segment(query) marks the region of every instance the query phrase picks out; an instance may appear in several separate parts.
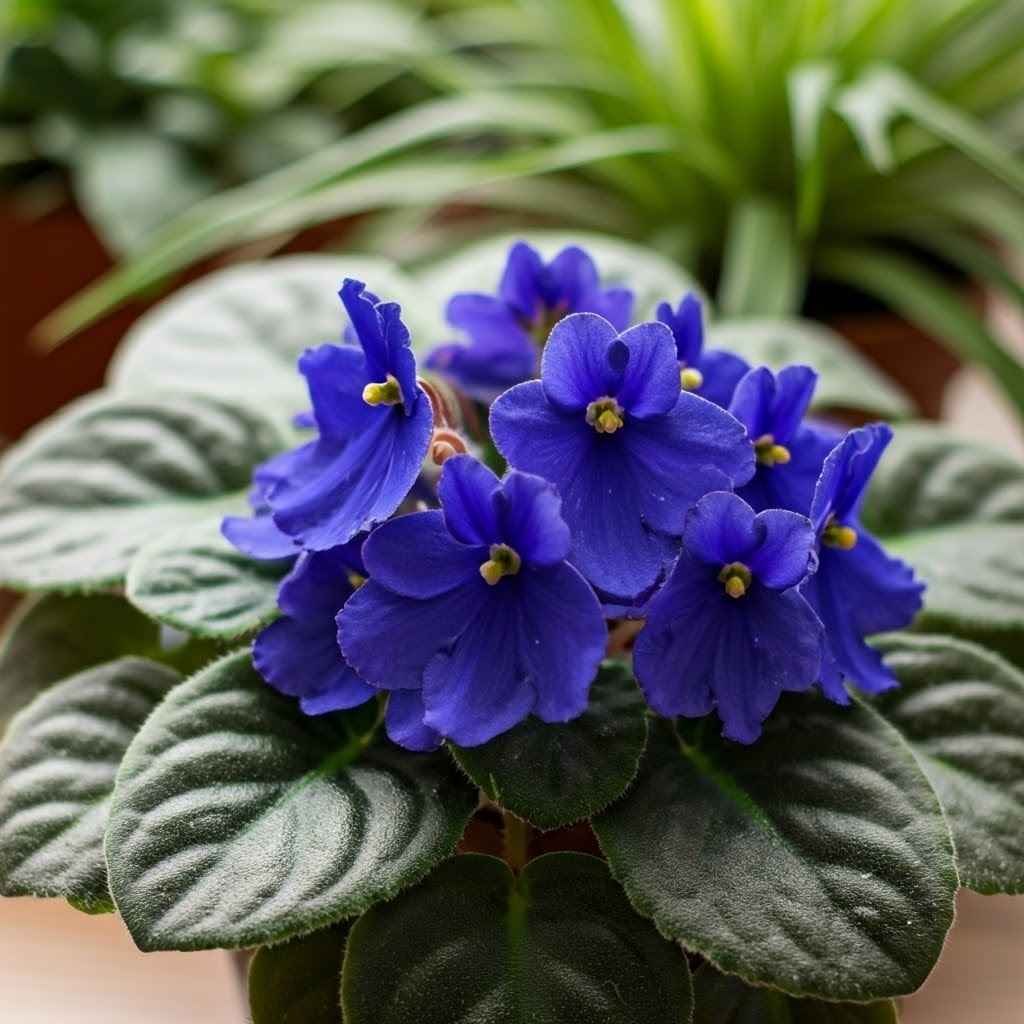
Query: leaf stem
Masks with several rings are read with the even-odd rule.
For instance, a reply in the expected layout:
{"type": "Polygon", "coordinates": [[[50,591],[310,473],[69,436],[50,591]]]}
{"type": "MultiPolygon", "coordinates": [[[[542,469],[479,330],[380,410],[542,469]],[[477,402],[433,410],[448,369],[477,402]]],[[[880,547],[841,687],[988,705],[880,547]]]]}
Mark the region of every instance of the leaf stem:
{"type": "Polygon", "coordinates": [[[512,871],[518,874],[529,860],[529,846],[531,835],[531,827],[529,823],[517,817],[506,810],[503,810],[504,832],[504,851],[505,859],[512,871]]]}

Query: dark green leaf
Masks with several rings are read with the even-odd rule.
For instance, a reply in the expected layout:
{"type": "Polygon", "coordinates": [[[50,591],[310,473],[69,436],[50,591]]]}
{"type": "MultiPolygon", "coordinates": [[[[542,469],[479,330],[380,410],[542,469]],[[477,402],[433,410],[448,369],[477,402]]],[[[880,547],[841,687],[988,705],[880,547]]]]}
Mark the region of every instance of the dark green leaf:
{"type": "Polygon", "coordinates": [[[724,316],[762,316],[782,317],[794,314],[802,302],[806,271],[789,210],[775,200],[752,198],[737,203],[732,211],[727,234],[718,294],[719,305],[724,316]]]}
{"type": "Polygon", "coordinates": [[[0,750],[0,893],[68,898],[84,910],[109,909],[109,896],[103,850],[104,832],[117,770],[124,752],[141,724],[180,676],[170,668],[137,658],[124,658],[85,671],[47,690],[14,718],[0,750]]]}
{"type": "Polygon", "coordinates": [[[811,365],[819,374],[813,405],[815,409],[841,408],[858,410],[890,419],[900,419],[912,414],[913,406],[909,397],[847,344],[842,337],[822,324],[795,318],[732,318],[713,322],[708,328],[707,347],[732,350],[753,366],[765,365],[775,370],[794,363],[811,365]]]}
{"type": "Polygon", "coordinates": [[[343,1024],[340,997],[340,981],[348,924],[344,923],[277,946],[261,948],[255,955],[249,968],[248,991],[252,1024],[343,1024]]]}
{"type": "Polygon", "coordinates": [[[706,721],[690,724],[677,735],[669,722],[653,730],[638,778],[627,795],[592,823],[611,868],[640,912],[654,920],[660,931],[748,982],[772,986],[793,995],[855,1001],[886,998],[916,990],[934,965],[952,920],[956,879],[951,842],[938,800],[897,731],[866,707],[839,708],[814,695],[788,695],[768,720],[763,738],[748,748],[714,736],[706,721]]]}
{"type": "Polygon", "coordinates": [[[137,945],[144,950],[242,947],[281,941],[358,913],[415,882],[452,851],[477,800],[444,754],[414,755],[375,737],[376,728],[364,709],[320,717],[304,716],[295,702],[278,695],[255,673],[247,650],[226,657],[175,689],[142,729],[127,752],[120,772],[107,838],[112,894],[137,945]]]}
{"type": "Polygon", "coordinates": [[[567,724],[546,724],[533,717],[484,745],[471,748],[452,748],[459,764],[490,799],[541,828],[556,828],[595,814],[621,795],[634,777],[646,740],[647,729],[644,700],[626,667],[618,663],[605,662],[593,684],[588,707],[582,716],[567,724]]]}
{"type": "Polygon", "coordinates": [[[682,1024],[690,1020],[692,1000],[689,972],[683,954],[634,913],[602,861],[580,853],[549,854],[529,863],[517,879],[500,860],[480,855],[459,856],[443,864],[428,880],[391,903],[374,906],[352,929],[345,958],[342,999],[346,1024],[565,1024],[587,1021],[607,1024],[682,1024]]]}
{"type": "Polygon", "coordinates": [[[998,450],[960,437],[942,428],[920,424],[900,427],[874,478],[863,510],[864,523],[881,538],[887,549],[910,563],[926,582],[925,605],[916,626],[926,632],[950,632],[998,650],[1017,662],[1024,658],[1024,465],[998,450]]]}
{"type": "Polygon", "coordinates": [[[146,654],[159,647],[159,627],[121,598],[111,595],[70,595],[50,594],[25,600],[6,625],[0,647],[0,734],[11,716],[49,686],[82,670],[127,654],[146,654]]]}
{"type": "Polygon", "coordinates": [[[305,384],[295,365],[304,349],[340,339],[347,320],[337,294],[344,277],[360,279],[381,299],[400,302],[415,344],[433,344],[431,316],[440,315],[440,298],[425,297],[393,264],[370,257],[302,255],[234,267],[212,274],[180,291],[142,318],[125,338],[110,372],[110,384],[119,391],[173,389],[244,401],[272,401],[289,415],[309,406],[305,384]]]}
{"type": "Polygon", "coordinates": [[[7,456],[0,472],[0,579],[13,587],[94,590],[120,581],[137,549],[165,529],[243,508],[253,465],[284,447],[285,440],[271,422],[253,410],[207,398],[162,393],[158,396],[101,395],[79,401],[39,428],[7,456]]]}
{"type": "Polygon", "coordinates": [[[218,518],[169,531],[142,547],[131,563],[126,582],[126,592],[130,601],[152,618],[190,633],[211,637],[236,637],[254,630],[277,615],[276,596],[278,583],[291,565],[290,561],[257,561],[241,553],[222,537],[218,518]]]}
{"type": "Polygon", "coordinates": [[[510,248],[517,241],[525,240],[538,249],[546,260],[550,260],[564,247],[574,245],[581,246],[591,255],[606,286],[618,284],[630,287],[636,293],[635,318],[653,316],[658,303],[662,301],[677,303],[687,291],[702,291],[688,272],[653,250],[604,235],[579,232],[530,231],[522,233],[502,235],[468,246],[448,259],[429,267],[419,278],[426,293],[446,297],[460,291],[495,292],[510,248]]]}
{"type": "Polygon", "coordinates": [[[878,708],[907,738],[943,804],[953,836],[961,884],[982,893],[1024,892],[1024,675],[994,653],[976,645],[947,637],[904,635],[889,636],[880,643],[888,664],[902,685],[879,698],[878,708]]]}
{"type": "Polygon", "coordinates": [[[816,1000],[796,999],[781,992],[762,987],[751,987],[735,976],[722,974],[706,963],[694,974],[695,1024],[898,1024],[896,1006],[890,1001],[866,1004],[821,1002],[816,1000]]]}

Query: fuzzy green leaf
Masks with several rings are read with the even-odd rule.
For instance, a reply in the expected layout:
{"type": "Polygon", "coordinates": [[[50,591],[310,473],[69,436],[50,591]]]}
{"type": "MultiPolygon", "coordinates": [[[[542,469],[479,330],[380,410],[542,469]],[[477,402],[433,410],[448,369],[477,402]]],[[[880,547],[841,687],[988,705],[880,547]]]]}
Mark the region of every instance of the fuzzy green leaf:
{"type": "Polygon", "coordinates": [[[532,717],[484,745],[471,748],[452,748],[458,762],[471,778],[493,801],[543,829],[564,826],[597,813],[622,794],[634,777],[646,740],[647,729],[644,700],[626,668],[619,663],[607,662],[593,683],[588,706],[583,715],[568,724],[548,724],[532,717]]]}
{"type": "Polygon", "coordinates": [[[459,856],[442,865],[427,881],[390,903],[377,905],[355,924],[350,935],[343,972],[342,999],[346,1024],[571,1024],[578,1021],[625,1024],[683,1024],[691,1019],[692,999],[689,972],[682,953],[636,915],[600,860],[581,853],[549,854],[529,863],[517,878],[499,859],[478,855],[459,856]]]}
{"type": "Polygon", "coordinates": [[[326,342],[338,343],[348,322],[337,293],[345,276],[361,280],[382,300],[400,302],[415,345],[432,344],[430,310],[441,302],[424,296],[409,279],[391,263],[370,257],[301,255],[234,267],[212,274],[176,293],[140,320],[127,335],[112,366],[108,381],[117,390],[172,389],[243,401],[273,402],[287,416],[309,406],[304,381],[295,368],[302,351],[326,342]]]}
{"type": "Polygon", "coordinates": [[[126,593],[131,602],[154,619],[190,633],[211,637],[237,637],[256,629],[275,616],[277,586],[291,564],[290,560],[256,561],[239,552],[220,533],[220,518],[188,525],[161,535],[141,549],[133,560],[126,581],[126,593]]]}
{"type": "Polygon", "coordinates": [[[260,948],[251,961],[248,978],[248,991],[252,1024],[343,1024],[340,997],[340,981],[348,923],[343,923],[277,946],[260,948]]]}
{"type": "Polygon", "coordinates": [[[173,395],[119,396],[106,393],[79,401],[36,430],[6,458],[0,471],[0,581],[19,588],[96,590],[120,582],[138,548],[161,531],[243,508],[253,465],[284,447],[285,440],[271,422],[254,410],[197,396],[173,395]]]}
{"type": "Polygon", "coordinates": [[[899,428],[875,475],[863,511],[864,523],[878,535],[889,551],[911,563],[927,584],[924,609],[915,624],[921,631],[954,634],[996,649],[1019,663],[1024,659],[1024,465],[999,450],[959,437],[942,428],[916,424],[899,428]]]}
{"type": "Polygon", "coordinates": [[[814,695],[788,695],[768,720],[763,738],[748,748],[715,736],[705,720],[679,726],[678,736],[669,722],[653,730],[639,776],[628,794],[592,823],[611,867],[638,911],[652,918],[661,932],[750,983],[769,985],[793,995],[854,1001],[888,998],[916,990],[934,965],[952,920],[957,881],[950,838],[937,798],[900,735],[875,712],[862,706],[839,708],[814,695]]]}
{"type": "Polygon", "coordinates": [[[453,256],[428,268],[419,277],[424,291],[431,295],[447,297],[457,292],[495,293],[511,246],[518,241],[525,240],[539,251],[545,260],[550,260],[563,248],[574,245],[584,248],[594,260],[604,286],[620,285],[631,288],[636,296],[634,319],[652,317],[659,301],[668,301],[676,304],[688,290],[702,294],[700,287],[687,272],[653,250],[607,236],[582,232],[531,231],[527,233],[502,235],[468,246],[453,256]]]}
{"type": "Polygon", "coordinates": [[[376,728],[367,708],[319,717],[304,716],[295,702],[278,695],[255,673],[247,650],[225,657],[174,690],[148,721],[127,752],[119,774],[107,839],[112,891],[118,909],[140,949],[235,948],[281,941],[357,914],[415,882],[453,850],[477,799],[444,754],[415,755],[375,737],[376,728]]]}
{"type": "Polygon", "coordinates": [[[1024,675],[999,656],[979,646],[947,637],[904,635],[889,636],[880,642],[888,665],[897,675],[901,686],[880,697],[877,707],[905,735],[943,804],[953,836],[961,884],[982,893],[1024,893],[1024,675]]]}
{"type": "Polygon", "coordinates": [[[824,1002],[816,1000],[798,999],[768,988],[748,986],[738,977],[721,973],[706,963],[694,974],[695,1024],[898,1024],[896,1005],[890,1001],[863,1004],[824,1002]]]}
{"type": "Polygon", "coordinates": [[[87,670],[47,690],[14,718],[0,750],[0,892],[8,896],[29,895],[67,898],[84,910],[109,909],[109,895],[103,849],[104,833],[116,774],[123,755],[141,724],[180,676],[170,668],[137,658],[125,658],[87,670]]]}
{"type": "Polygon", "coordinates": [[[913,414],[913,405],[909,397],[896,385],[853,350],[840,335],[821,324],[794,318],[736,318],[717,321],[709,325],[706,347],[726,349],[742,357],[752,366],[766,365],[775,371],[793,363],[811,365],[820,374],[812,406],[816,409],[842,408],[858,410],[889,419],[901,419],[913,414]]]}
{"type": "Polygon", "coordinates": [[[80,671],[127,654],[149,652],[159,647],[159,627],[121,598],[111,595],[71,595],[50,594],[26,599],[7,623],[0,645],[0,733],[13,715],[48,687],[80,671]]]}

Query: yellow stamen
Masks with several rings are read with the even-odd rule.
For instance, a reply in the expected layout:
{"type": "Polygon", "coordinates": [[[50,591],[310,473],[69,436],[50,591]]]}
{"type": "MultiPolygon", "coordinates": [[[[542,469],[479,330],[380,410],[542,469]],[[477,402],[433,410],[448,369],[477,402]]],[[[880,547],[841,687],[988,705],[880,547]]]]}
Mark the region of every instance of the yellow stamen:
{"type": "Polygon", "coordinates": [[[827,525],[822,535],[822,543],[827,546],[843,550],[850,550],[856,546],[858,539],[857,531],[851,527],[832,522],[827,525]]]}
{"type": "Polygon", "coordinates": [[[775,443],[774,437],[770,434],[766,434],[754,441],[757,463],[769,467],[777,465],[784,465],[791,461],[791,452],[785,446],[775,443]]]}
{"type": "Polygon", "coordinates": [[[624,426],[624,420],[625,414],[623,409],[612,397],[604,397],[590,403],[587,408],[585,417],[587,422],[599,433],[606,434],[613,434],[624,426]]]}
{"type": "Polygon", "coordinates": [[[504,576],[517,574],[521,566],[521,558],[515,550],[504,544],[492,544],[489,551],[490,559],[481,564],[479,571],[483,579],[491,586],[496,585],[504,576]]]}
{"type": "Polygon", "coordinates": [[[680,377],[681,389],[687,391],[694,391],[702,387],[704,380],[703,374],[698,369],[690,367],[685,367],[680,369],[680,377]]]}
{"type": "Polygon", "coordinates": [[[389,374],[384,382],[376,383],[368,383],[363,389],[362,398],[369,406],[388,405],[396,405],[402,403],[403,399],[402,391],[399,383],[393,375],[389,374]]]}
{"type": "Polygon", "coordinates": [[[747,566],[739,562],[735,562],[723,566],[718,576],[719,581],[723,583],[726,594],[733,599],[742,598],[747,592],[753,581],[752,574],[747,566]]]}
{"type": "Polygon", "coordinates": [[[366,578],[360,574],[353,571],[350,571],[347,575],[347,579],[350,586],[353,590],[357,590],[366,582],[366,578]]]}

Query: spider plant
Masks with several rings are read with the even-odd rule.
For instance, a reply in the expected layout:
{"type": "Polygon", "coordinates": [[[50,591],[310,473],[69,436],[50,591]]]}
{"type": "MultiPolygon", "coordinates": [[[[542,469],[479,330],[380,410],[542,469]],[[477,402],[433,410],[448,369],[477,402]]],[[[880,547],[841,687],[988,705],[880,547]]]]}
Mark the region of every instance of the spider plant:
{"type": "Polygon", "coordinates": [[[725,315],[782,315],[800,310],[825,281],[850,287],[930,330],[963,358],[987,367],[1024,414],[1024,370],[963,299],[956,281],[982,281],[1024,301],[1024,292],[992,243],[1014,252],[1024,251],[1024,161],[1024,9],[1017,0],[591,0],[508,0],[504,3],[461,3],[429,20],[434,49],[407,48],[406,65],[428,75],[434,96],[256,182],[205,200],[157,232],[131,260],[49,319],[44,335],[57,340],[200,257],[232,245],[356,213],[399,207],[430,213],[457,198],[488,210],[543,214],[573,226],[599,227],[657,244],[696,270],[725,315]]]}

